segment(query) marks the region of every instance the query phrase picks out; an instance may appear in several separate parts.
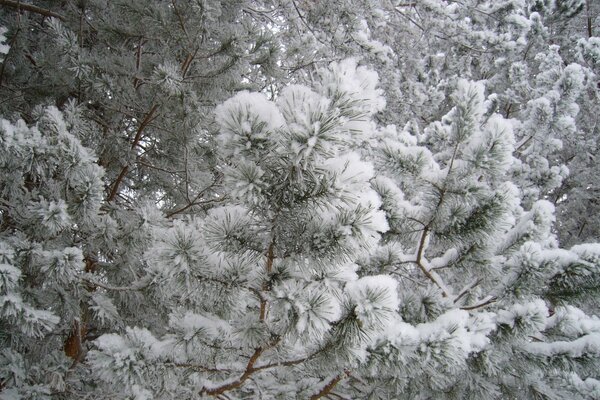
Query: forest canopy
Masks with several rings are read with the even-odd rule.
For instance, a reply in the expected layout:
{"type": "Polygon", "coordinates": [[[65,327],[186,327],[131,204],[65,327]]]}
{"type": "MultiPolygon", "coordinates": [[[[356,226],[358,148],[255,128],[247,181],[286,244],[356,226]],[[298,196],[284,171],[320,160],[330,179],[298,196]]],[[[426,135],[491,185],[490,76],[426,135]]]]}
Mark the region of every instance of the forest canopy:
{"type": "Polygon", "coordinates": [[[333,1],[287,0],[102,0],[24,1],[0,0],[0,399],[446,399],[600,399],[600,182],[599,145],[600,3],[589,0],[339,0],[333,1]]]}

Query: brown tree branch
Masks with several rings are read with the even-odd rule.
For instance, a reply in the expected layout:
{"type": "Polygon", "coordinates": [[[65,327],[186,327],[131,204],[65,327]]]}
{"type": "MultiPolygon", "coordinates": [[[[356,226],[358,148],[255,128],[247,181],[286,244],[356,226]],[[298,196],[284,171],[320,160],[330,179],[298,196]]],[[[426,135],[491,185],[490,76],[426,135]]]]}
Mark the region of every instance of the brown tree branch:
{"type": "Polygon", "coordinates": [[[586,0],[586,14],[587,26],[587,30],[588,38],[591,38],[593,35],[592,19],[590,11],[590,8],[591,0],[586,0]]]}
{"type": "Polygon", "coordinates": [[[310,397],[310,400],[317,400],[329,394],[342,379],[349,375],[349,371],[345,371],[345,373],[341,374],[340,374],[335,377],[324,386],[319,392],[315,394],[310,397]]]}
{"type": "MultiPolygon", "coordinates": [[[[264,351],[275,346],[280,342],[280,337],[268,345],[256,348],[249,360],[243,373],[240,377],[232,382],[210,389],[204,388],[200,393],[218,397],[230,390],[238,388],[256,372],[279,365],[294,365],[303,362],[305,359],[287,361],[279,364],[269,364],[258,367],[254,366],[264,351]]],[[[267,258],[265,267],[267,275],[271,275],[274,260],[275,240],[273,237],[268,249],[266,256],[267,258]]],[[[267,300],[259,291],[260,305],[260,321],[266,321],[267,304],[267,300]]],[[[262,288],[263,291],[268,291],[269,287],[268,280],[264,280],[262,288]]]]}
{"type": "MultiPolygon", "coordinates": [[[[134,150],[138,145],[142,137],[144,131],[148,124],[154,119],[154,115],[157,109],[158,109],[158,105],[153,105],[140,124],[137,131],[132,143],[130,150],[134,150]]],[[[120,185],[127,174],[129,170],[129,165],[125,165],[120,172],[112,187],[111,191],[107,199],[107,202],[112,202],[118,193],[120,185]]]]}
{"type": "Polygon", "coordinates": [[[262,353],[265,349],[262,347],[258,347],[255,351],[250,358],[248,362],[245,370],[243,374],[236,380],[228,384],[223,385],[212,389],[204,390],[200,393],[205,393],[209,395],[216,396],[220,395],[229,390],[234,389],[239,387],[256,371],[254,365],[262,353]]]}
{"type": "MultiPolygon", "coordinates": [[[[274,259],[274,250],[275,242],[274,237],[270,244],[267,252],[266,271],[267,275],[267,279],[263,282],[262,289],[264,291],[268,291],[269,289],[268,277],[271,273],[274,259]]],[[[268,303],[267,305],[267,299],[263,298],[260,304],[260,320],[265,322],[267,310],[268,303]]]]}
{"type": "Polygon", "coordinates": [[[468,310],[466,311],[482,308],[497,301],[496,297],[491,296],[491,297],[484,298],[482,301],[476,304],[469,306],[460,307],[461,310],[468,310]]]}
{"type": "Polygon", "coordinates": [[[0,5],[2,5],[14,8],[18,10],[22,10],[42,15],[48,17],[53,17],[58,19],[65,22],[65,17],[59,14],[47,9],[41,8],[31,4],[23,3],[19,1],[5,0],[0,0],[0,5]]]}

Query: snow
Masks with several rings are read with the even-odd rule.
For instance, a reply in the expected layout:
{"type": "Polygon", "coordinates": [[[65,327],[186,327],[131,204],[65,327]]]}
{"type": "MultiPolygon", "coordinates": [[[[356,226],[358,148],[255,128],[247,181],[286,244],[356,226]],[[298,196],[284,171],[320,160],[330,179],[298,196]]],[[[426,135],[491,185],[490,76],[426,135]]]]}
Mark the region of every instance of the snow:
{"type": "Polygon", "coordinates": [[[235,134],[239,134],[246,133],[248,126],[252,126],[256,121],[264,122],[265,126],[264,131],[273,131],[284,125],[285,121],[279,110],[275,104],[267,99],[263,94],[245,91],[242,91],[218,106],[215,111],[216,119],[222,129],[231,130],[235,134]]]}
{"type": "Polygon", "coordinates": [[[5,293],[17,287],[18,282],[21,277],[21,271],[13,266],[9,264],[5,263],[0,263],[0,291],[5,293]]]}
{"type": "Polygon", "coordinates": [[[384,212],[378,210],[382,203],[379,195],[371,187],[370,180],[374,174],[373,164],[362,161],[357,153],[352,152],[339,157],[329,159],[324,163],[324,167],[335,177],[334,188],[338,198],[342,199],[337,206],[346,207],[358,207],[363,210],[368,210],[368,213],[355,225],[367,236],[373,236],[374,232],[386,232],[389,228],[386,217],[384,212]]]}
{"type": "Polygon", "coordinates": [[[352,35],[352,36],[356,42],[373,54],[378,57],[380,61],[387,63],[392,62],[393,50],[389,46],[385,45],[379,41],[372,39],[370,31],[368,27],[367,21],[363,20],[358,21],[358,27],[356,31],[352,35]]]}
{"type": "Polygon", "coordinates": [[[570,251],[576,254],[580,257],[585,260],[596,264],[600,263],[600,243],[588,243],[584,244],[574,245],[570,250],[570,251]]]}
{"type": "Polygon", "coordinates": [[[561,333],[570,337],[578,337],[584,335],[595,333],[600,333],[600,319],[596,316],[588,316],[580,309],[574,306],[568,305],[556,307],[552,316],[548,318],[547,325],[547,329],[558,329],[561,333]]]}
{"type": "Polygon", "coordinates": [[[591,377],[584,380],[579,377],[575,372],[571,372],[568,376],[569,383],[576,387],[579,392],[587,398],[591,399],[596,400],[600,399],[600,381],[591,377]]]}
{"type": "Polygon", "coordinates": [[[58,201],[48,201],[44,198],[40,197],[39,201],[31,203],[28,208],[33,213],[39,216],[42,224],[48,231],[49,235],[54,235],[68,226],[71,222],[71,218],[68,212],[67,205],[63,199],[59,199],[58,201]]]}
{"type": "Polygon", "coordinates": [[[536,332],[544,330],[548,316],[548,309],[544,301],[540,299],[537,299],[530,302],[521,304],[519,303],[512,305],[509,309],[497,311],[497,323],[515,327],[515,322],[518,319],[528,324],[536,332]]]}
{"type": "Polygon", "coordinates": [[[338,92],[344,93],[352,99],[358,101],[361,106],[360,108],[370,114],[373,114],[385,108],[385,100],[382,89],[376,88],[379,81],[378,73],[363,66],[358,66],[357,60],[353,58],[348,58],[338,62],[331,63],[328,69],[321,71],[322,89],[322,93],[326,95],[338,92]]]}
{"type": "Polygon", "coordinates": [[[183,340],[189,341],[200,332],[209,337],[214,338],[218,338],[231,332],[231,326],[225,321],[214,315],[208,313],[198,314],[191,311],[186,311],[183,315],[175,314],[171,315],[169,321],[169,326],[180,332],[182,336],[183,340]]]}
{"type": "Polygon", "coordinates": [[[433,258],[429,261],[430,269],[442,268],[453,262],[458,258],[459,254],[457,248],[450,248],[440,257],[433,258]]]}
{"type": "Polygon", "coordinates": [[[288,280],[274,290],[277,296],[287,300],[294,311],[296,316],[296,321],[295,328],[302,341],[313,340],[320,340],[329,328],[331,323],[339,319],[342,313],[340,301],[331,293],[336,293],[324,285],[307,285],[298,281],[288,280]]]}
{"type": "Polygon", "coordinates": [[[289,125],[296,124],[303,127],[310,126],[312,122],[311,117],[314,113],[326,111],[329,104],[328,100],[306,86],[294,84],[287,86],[281,90],[276,102],[285,120],[289,125]]]}
{"type": "Polygon", "coordinates": [[[385,275],[363,277],[353,282],[347,283],[345,289],[346,294],[351,302],[355,307],[355,311],[358,318],[367,327],[386,326],[393,320],[394,312],[399,306],[399,301],[397,293],[397,282],[389,276],[385,275]]]}
{"type": "Polygon", "coordinates": [[[495,322],[492,313],[478,313],[472,316],[466,311],[458,309],[454,309],[446,312],[431,322],[419,324],[414,327],[410,325],[401,323],[394,329],[388,331],[392,338],[392,342],[398,345],[405,345],[411,343],[426,347],[431,343],[449,341],[453,344],[451,346],[454,351],[458,351],[459,357],[466,358],[471,352],[479,352],[489,345],[488,335],[495,329],[495,322]]]}
{"type": "Polygon", "coordinates": [[[133,400],[150,400],[154,399],[154,397],[150,391],[136,384],[132,386],[132,388],[133,400]]]}
{"type": "Polygon", "coordinates": [[[547,356],[566,355],[573,358],[578,358],[590,353],[596,355],[600,355],[600,333],[593,333],[578,338],[571,341],[541,342],[529,342],[525,347],[526,350],[532,353],[547,356]]]}
{"type": "Polygon", "coordinates": [[[4,59],[4,55],[9,53],[10,47],[6,42],[7,38],[6,38],[5,34],[8,30],[4,27],[0,27],[0,61],[1,63],[4,59]]]}
{"type": "MultiPolygon", "coordinates": [[[[463,107],[468,112],[461,112],[460,118],[469,118],[462,122],[466,125],[464,130],[473,130],[471,128],[478,128],[474,123],[475,121],[479,121],[486,111],[485,106],[485,98],[484,94],[485,88],[483,82],[476,82],[463,79],[458,79],[456,90],[453,95],[453,99],[458,107],[463,107]]],[[[470,133],[464,132],[462,134],[468,134],[470,133]]]]}
{"type": "Polygon", "coordinates": [[[124,338],[117,334],[105,334],[95,339],[95,345],[100,349],[110,354],[113,353],[117,353],[126,350],[128,347],[124,338]]]}
{"type": "Polygon", "coordinates": [[[90,301],[90,309],[92,309],[99,320],[103,323],[117,322],[119,319],[119,314],[116,307],[110,298],[104,294],[97,291],[92,294],[90,301]]]}
{"type": "Polygon", "coordinates": [[[158,65],[155,69],[154,73],[154,77],[158,84],[162,86],[168,94],[173,95],[177,95],[181,93],[182,88],[182,84],[183,78],[180,72],[180,68],[175,64],[169,61],[158,65]]]}
{"type": "Polygon", "coordinates": [[[236,155],[244,151],[259,151],[264,149],[261,141],[272,140],[278,129],[285,125],[285,120],[275,103],[271,102],[262,94],[243,91],[238,93],[233,97],[216,107],[215,112],[216,121],[220,128],[221,134],[219,139],[224,144],[218,149],[226,156],[236,155]]]}

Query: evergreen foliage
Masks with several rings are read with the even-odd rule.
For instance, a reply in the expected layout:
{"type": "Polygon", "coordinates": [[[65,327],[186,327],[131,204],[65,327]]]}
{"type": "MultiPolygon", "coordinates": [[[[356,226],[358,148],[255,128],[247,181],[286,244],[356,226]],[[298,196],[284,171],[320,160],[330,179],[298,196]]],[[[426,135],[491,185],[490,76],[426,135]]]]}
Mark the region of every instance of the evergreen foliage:
{"type": "Polygon", "coordinates": [[[0,399],[282,399],[286,398],[431,399],[600,399],[600,320],[597,315],[600,280],[596,162],[600,40],[596,36],[600,8],[588,1],[481,0],[396,2],[370,1],[183,1],[101,0],[3,2],[0,7],[0,399]]]}

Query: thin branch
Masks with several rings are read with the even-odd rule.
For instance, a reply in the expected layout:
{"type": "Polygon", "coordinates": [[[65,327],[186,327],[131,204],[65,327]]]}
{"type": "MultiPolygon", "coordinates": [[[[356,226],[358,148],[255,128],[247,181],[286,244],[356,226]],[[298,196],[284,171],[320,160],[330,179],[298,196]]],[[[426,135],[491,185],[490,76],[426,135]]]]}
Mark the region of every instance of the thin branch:
{"type": "Polygon", "coordinates": [[[133,83],[134,89],[138,89],[142,82],[140,78],[138,78],[141,69],[142,49],[144,44],[144,40],[143,36],[140,36],[139,41],[137,46],[136,57],[136,75],[135,75],[133,83]]]}
{"type": "Polygon", "coordinates": [[[482,280],[483,279],[479,278],[464,287],[461,291],[455,298],[453,301],[454,305],[472,289],[479,285],[482,281],[482,280]]]}
{"type": "Polygon", "coordinates": [[[177,8],[175,0],[172,0],[171,3],[174,10],[178,19],[179,24],[183,32],[188,39],[189,41],[189,35],[185,27],[185,26],[182,15],[181,14],[179,11],[179,9],[177,8]]]}
{"type": "Polygon", "coordinates": [[[293,6],[297,13],[300,19],[305,26],[315,38],[318,41],[323,44],[325,44],[318,36],[310,26],[300,11],[297,5],[295,0],[292,0],[292,2],[293,6]]]}
{"type": "Polygon", "coordinates": [[[447,192],[447,183],[450,177],[457,153],[460,142],[458,140],[454,147],[452,156],[448,166],[448,170],[445,178],[442,187],[438,188],[434,185],[440,192],[440,196],[437,203],[433,214],[428,223],[424,227],[419,242],[417,250],[415,263],[420,268],[424,275],[439,287],[442,291],[444,297],[449,297],[450,293],[448,291],[446,286],[442,281],[440,276],[434,271],[426,267],[423,263],[423,256],[425,249],[430,228],[435,218],[435,214],[441,206],[447,192]]]}
{"type": "Polygon", "coordinates": [[[401,278],[409,280],[412,282],[421,286],[427,286],[427,284],[423,282],[418,281],[418,280],[411,277],[407,275],[401,273],[397,271],[391,271],[391,274],[393,274],[397,275],[401,278]]]}
{"type": "MultiPolygon", "coordinates": [[[[158,108],[158,105],[154,104],[144,118],[139,126],[131,146],[129,150],[134,150],[138,145],[142,137],[144,130],[147,126],[154,118],[154,114],[158,108]]],[[[107,202],[112,202],[118,193],[119,187],[129,170],[129,165],[125,165],[122,169],[118,176],[113,185],[110,193],[107,199],[107,202]]]]}
{"type": "Polygon", "coordinates": [[[493,296],[488,296],[478,303],[474,304],[475,305],[460,307],[460,309],[465,310],[473,310],[477,309],[482,308],[497,301],[497,298],[493,296]]]}
{"type": "Polygon", "coordinates": [[[258,367],[254,368],[254,371],[257,371],[278,367],[292,366],[300,364],[306,361],[318,353],[314,353],[316,354],[310,356],[295,360],[286,361],[274,363],[265,364],[258,367]]]}
{"type": "Polygon", "coordinates": [[[587,26],[587,30],[588,38],[592,38],[593,37],[592,20],[590,9],[591,0],[586,0],[586,12],[587,26]]]}
{"type": "Polygon", "coordinates": [[[91,278],[87,276],[82,276],[81,279],[90,285],[112,291],[137,291],[142,290],[150,285],[152,280],[150,276],[145,277],[135,284],[131,286],[114,286],[103,283],[91,278]]]}
{"type": "Polygon", "coordinates": [[[14,8],[18,10],[22,10],[41,15],[48,17],[53,17],[58,19],[65,22],[65,17],[57,13],[50,10],[35,6],[35,5],[24,3],[19,2],[21,1],[0,0],[0,5],[2,5],[14,8]]]}
{"type": "Polygon", "coordinates": [[[209,190],[215,186],[219,181],[221,177],[216,177],[211,184],[199,192],[197,194],[188,204],[180,208],[170,212],[166,214],[166,217],[169,218],[173,217],[175,215],[185,211],[193,206],[197,205],[201,205],[223,200],[227,197],[223,197],[216,199],[212,199],[200,202],[198,200],[209,190]]]}
{"type": "Polygon", "coordinates": [[[328,345],[317,350],[311,354],[305,357],[299,359],[293,360],[276,362],[267,364],[254,368],[255,371],[277,367],[284,366],[292,366],[300,364],[310,360],[328,349],[328,345]]]}
{"type": "Polygon", "coordinates": [[[181,171],[173,171],[163,168],[156,166],[146,162],[145,161],[140,159],[135,162],[145,167],[159,171],[174,175],[184,172],[183,170],[181,171]]]}
{"type": "MultiPolygon", "coordinates": [[[[238,388],[256,372],[276,365],[267,365],[260,367],[254,367],[257,361],[264,351],[273,347],[279,343],[280,338],[278,338],[268,345],[256,348],[254,352],[250,357],[243,374],[237,379],[231,382],[211,389],[203,388],[200,394],[205,394],[214,396],[218,396],[229,390],[238,388]]],[[[275,249],[275,238],[273,237],[266,254],[266,272],[268,276],[272,271],[273,262],[275,257],[274,253],[275,249]]],[[[261,293],[257,291],[260,302],[260,321],[264,322],[266,320],[267,304],[267,300],[261,293]]],[[[300,363],[304,360],[291,360],[283,364],[295,365],[296,363],[300,363]]],[[[262,286],[262,290],[265,291],[269,290],[268,281],[265,281],[262,286]]]]}
{"type": "Polygon", "coordinates": [[[188,54],[188,55],[184,61],[181,66],[182,79],[186,79],[185,78],[189,69],[199,50],[199,46],[198,48],[197,46],[193,53],[188,54]]]}
{"type": "Polygon", "coordinates": [[[445,284],[441,280],[438,274],[426,267],[423,262],[423,255],[427,238],[429,231],[429,223],[423,230],[420,238],[416,258],[415,263],[427,278],[429,279],[441,290],[444,297],[449,297],[450,293],[449,293],[445,284]]]}
{"type": "Polygon", "coordinates": [[[278,25],[278,22],[270,15],[268,15],[274,11],[275,10],[257,10],[250,7],[245,7],[241,10],[245,13],[249,14],[253,18],[258,21],[263,22],[261,21],[265,19],[267,20],[274,25],[278,25]]]}
{"type": "Polygon", "coordinates": [[[199,371],[210,372],[219,373],[228,372],[232,372],[232,370],[230,369],[223,369],[211,368],[195,364],[187,363],[163,363],[162,365],[175,367],[178,368],[186,368],[195,370],[199,371]]]}
{"type": "Polygon", "coordinates": [[[224,197],[218,198],[201,201],[197,201],[200,196],[198,196],[188,204],[179,209],[176,210],[171,212],[166,215],[167,218],[171,218],[177,214],[181,213],[194,206],[199,206],[217,202],[220,202],[225,200],[228,198],[224,197]]]}
{"type": "Polygon", "coordinates": [[[258,359],[265,349],[262,347],[258,347],[254,352],[250,358],[248,362],[245,370],[243,374],[236,380],[230,383],[211,389],[203,389],[201,393],[205,393],[209,395],[216,396],[220,395],[229,390],[234,389],[239,387],[255,372],[254,365],[258,359]]]}
{"type": "Polygon", "coordinates": [[[396,12],[413,24],[417,27],[423,32],[425,32],[426,31],[424,27],[420,24],[415,21],[411,18],[404,14],[404,13],[397,9],[395,9],[396,12]]]}
{"type": "Polygon", "coordinates": [[[139,126],[131,146],[131,150],[134,150],[135,148],[139,143],[142,137],[142,135],[144,131],[147,126],[154,118],[154,114],[158,108],[158,105],[154,104],[148,112],[144,118],[139,126]]]}
{"type": "Polygon", "coordinates": [[[341,380],[345,378],[348,374],[348,372],[343,373],[345,374],[340,374],[335,377],[324,386],[319,392],[315,394],[310,397],[310,400],[317,400],[329,394],[341,380]]]}
{"type": "MultiPolygon", "coordinates": [[[[266,265],[266,269],[267,279],[263,282],[262,289],[264,291],[269,291],[269,284],[268,280],[271,273],[272,273],[272,269],[273,263],[275,256],[274,257],[275,238],[273,237],[267,251],[266,257],[267,257],[266,265]]],[[[266,316],[268,304],[266,298],[263,298],[260,303],[260,321],[266,321],[266,316]]]]}
{"type": "Polygon", "coordinates": [[[580,238],[587,223],[587,220],[584,220],[578,232],[577,237],[578,238],[580,238]]]}

